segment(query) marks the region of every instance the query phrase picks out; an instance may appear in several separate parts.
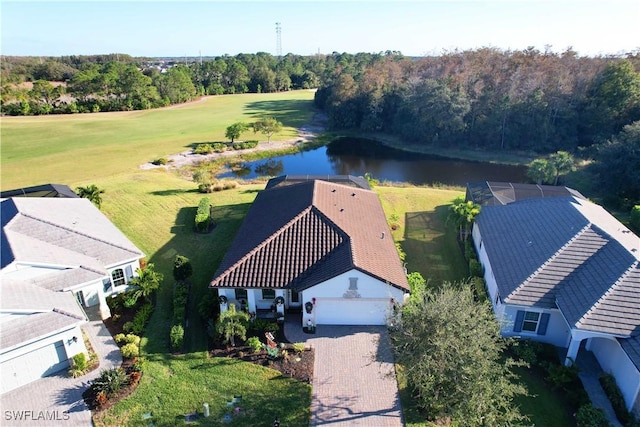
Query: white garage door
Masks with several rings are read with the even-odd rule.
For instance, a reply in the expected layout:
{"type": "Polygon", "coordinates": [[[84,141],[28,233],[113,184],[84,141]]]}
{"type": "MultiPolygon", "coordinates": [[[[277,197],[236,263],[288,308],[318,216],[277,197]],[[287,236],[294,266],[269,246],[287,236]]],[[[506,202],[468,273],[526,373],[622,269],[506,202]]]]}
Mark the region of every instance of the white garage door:
{"type": "Polygon", "coordinates": [[[350,299],[336,298],[317,298],[315,307],[316,313],[315,324],[354,325],[383,325],[387,323],[387,319],[389,304],[389,299],[374,299],[354,298],[350,299]]]}
{"type": "Polygon", "coordinates": [[[29,383],[40,378],[57,372],[65,369],[69,367],[69,363],[63,341],[57,342],[35,350],[18,357],[4,361],[0,367],[2,378],[0,394],[29,383]]]}

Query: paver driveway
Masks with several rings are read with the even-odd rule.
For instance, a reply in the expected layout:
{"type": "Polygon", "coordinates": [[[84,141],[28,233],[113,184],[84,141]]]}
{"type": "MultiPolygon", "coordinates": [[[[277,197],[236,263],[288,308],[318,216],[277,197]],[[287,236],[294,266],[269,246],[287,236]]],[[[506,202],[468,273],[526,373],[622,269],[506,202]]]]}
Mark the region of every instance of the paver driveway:
{"type": "Polygon", "coordinates": [[[386,326],[339,326],[319,325],[316,334],[310,335],[302,333],[299,322],[286,322],[285,334],[291,342],[305,342],[315,349],[315,355],[312,404],[311,409],[311,426],[357,426],[394,427],[403,426],[402,416],[392,354],[386,326]]]}
{"type": "Polygon", "coordinates": [[[89,322],[82,327],[89,337],[95,351],[99,355],[100,365],[98,369],[80,378],[70,378],[65,371],[52,376],[43,378],[4,394],[0,396],[0,405],[1,411],[0,426],[22,427],[35,426],[88,427],[92,426],[91,412],[83,400],[82,394],[89,385],[90,381],[97,377],[102,369],[108,369],[121,365],[122,361],[120,350],[101,320],[89,322]]]}

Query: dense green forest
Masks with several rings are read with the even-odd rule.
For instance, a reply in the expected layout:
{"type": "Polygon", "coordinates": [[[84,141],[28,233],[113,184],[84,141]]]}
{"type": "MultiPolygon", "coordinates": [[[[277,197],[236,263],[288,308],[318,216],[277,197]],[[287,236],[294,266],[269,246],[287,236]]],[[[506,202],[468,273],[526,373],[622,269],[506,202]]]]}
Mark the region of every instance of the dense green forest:
{"type": "Polygon", "coordinates": [[[361,67],[344,68],[332,79],[324,84],[316,94],[316,104],[327,112],[332,126],[337,129],[355,129],[395,134],[408,141],[450,147],[535,151],[544,153],[590,146],[608,139],[622,130],[624,126],[640,119],[640,56],[626,58],[580,57],[570,50],[561,54],[543,53],[533,49],[511,53],[484,47],[478,50],[458,52],[411,60],[400,57],[386,57],[361,67]]]}

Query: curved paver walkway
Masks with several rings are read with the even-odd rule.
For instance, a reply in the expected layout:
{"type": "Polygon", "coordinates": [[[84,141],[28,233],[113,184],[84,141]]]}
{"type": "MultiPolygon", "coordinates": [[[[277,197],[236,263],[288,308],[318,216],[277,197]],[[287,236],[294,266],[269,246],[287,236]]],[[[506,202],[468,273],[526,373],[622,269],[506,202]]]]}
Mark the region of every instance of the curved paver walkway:
{"type": "Polygon", "coordinates": [[[285,323],[285,335],[290,342],[305,342],[315,349],[313,388],[311,411],[311,426],[359,426],[398,427],[404,425],[402,415],[392,354],[386,326],[341,326],[319,325],[315,334],[306,334],[302,332],[299,319],[291,319],[285,323]]]}
{"type": "Polygon", "coordinates": [[[122,365],[122,358],[119,348],[104,325],[103,321],[91,321],[82,326],[100,360],[100,364],[97,369],[84,376],[75,379],[68,376],[65,370],[58,374],[40,379],[29,384],[4,394],[0,396],[0,426],[22,427],[33,426],[92,427],[91,412],[82,399],[82,393],[88,388],[90,381],[97,377],[102,370],[122,365]]]}

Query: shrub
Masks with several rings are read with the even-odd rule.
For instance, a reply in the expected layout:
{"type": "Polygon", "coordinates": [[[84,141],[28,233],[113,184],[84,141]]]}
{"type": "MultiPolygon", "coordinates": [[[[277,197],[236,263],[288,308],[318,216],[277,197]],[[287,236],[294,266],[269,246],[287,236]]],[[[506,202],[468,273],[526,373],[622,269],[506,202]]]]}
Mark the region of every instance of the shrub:
{"type": "Polygon", "coordinates": [[[304,351],[305,349],[305,344],[300,342],[298,342],[293,344],[293,348],[296,352],[300,353],[304,351]]]}
{"type": "Polygon", "coordinates": [[[174,288],[173,311],[173,324],[183,324],[185,320],[186,314],[186,306],[188,298],[188,287],[184,285],[178,285],[174,288]]]}
{"type": "Polygon", "coordinates": [[[209,193],[213,192],[212,184],[210,183],[200,183],[198,186],[198,191],[201,193],[209,193]]]}
{"type": "Polygon", "coordinates": [[[197,210],[195,218],[195,225],[197,230],[202,232],[208,230],[211,222],[211,205],[208,197],[203,197],[200,201],[197,210]]]}
{"type": "Polygon", "coordinates": [[[531,366],[536,366],[539,362],[538,357],[539,347],[537,342],[531,340],[525,339],[512,341],[510,349],[518,360],[524,361],[526,363],[531,366]]]}
{"type": "Polygon", "coordinates": [[[247,334],[250,336],[263,336],[265,332],[274,332],[278,330],[278,326],[275,322],[271,322],[265,319],[258,318],[248,323],[247,328],[247,334]]]}
{"type": "Polygon", "coordinates": [[[477,259],[473,258],[469,260],[469,267],[470,275],[474,277],[483,277],[483,272],[482,267],[480,263],[477,259]]]}
{"type": "Polygon", "coordinates": [[[166,157],[163,157],[156,159],[152,161],[152,164],[157,166],[160,165],[165,165],[168,163],[168,159],[166,157]]]}
{"type": "Polygon", "coordinates": [[[559,364],[553,364],[549,363],[546,368],[547,370],[547,379],[556,389],[567,390],[571,384],[577,380],[579,381],[578,373],[579,371],[578,367],[574,364],[570,366],[566,366],[559,364]]]}
{"type": "Polygon", "coordinates": [[[127,334],[125,337],[125,342],[128,343],[132,343],[139,347],[141,339],[138,335],[132,334],[127,334]]]}
{"type": "Polygon", "coordinates": [[[72,361],[71,366],[69,373],[73,378],[79,377],[85,374],[88,368],[88,362],[84,353],[80,353],[72,357],[72,361]]]}
{"type": "Polygon", "coordinates": [[[464,244],[465,254],[465,258],[469,261],[472,259],[476,258],[476,255],[474,247],[471,241],[467,240],[465,240],[464,244]]]}
{"type": "Polygon", "coordinates": [[[123,333],[118,333],[114,338],[115,342],[119,344],[125,342],[126,342],[125,334],[123,333]]]}
{"type": "Polygon", "coordinates": [[[175,325],[171,328],[170,335],[171,347],[175,352],[181,349],[183,344],[184,338],[184,330],[182,325],[175,325]]]}
{"type": "Polygon", "coordinates": [[[131,359],[135,357],[139,356],[139,346],[134,343],[128,343],[121,347],[121,352],[123,357],[127,359],[131,359]]]}
{"type": "Polygon", "coordinates": [[[131,321],[129,321],[125,323],[124,322],[123,329],[126,332],[130,332],[134,329],[133,328],[134,323],[131,321]]]}
{"type": "Polygon", "coordinates": [[[225,143],[221,143],[217,142],[219,143],[214,143],[212,146],[212,151],[219,153],[223,152],[227,150],[227,146],[225,143]]]}
{"type": "Polygon", "coordinates": [[[128,323],[132,323],[130,330],[124,330],[127,332],[133,332],[134,334],[141,335],[144,331],[147,321],[148,321],[153,310],[151,303],[146,303],[140,308],[134,317],[133,322],[126,322],[125,327],[128,323]]]}
{"type": "Polygon", "coordinates": [[[212,153],[215,149],[209,144],[204,143],[206,144],[198,144],[194,150],[193,151],[194,154],[197,154],[204,155],[212,153]]]}
{"type": "Polygon", "coordinates": [[[234,150],[238,150],[256,148],[259,142],[260,141],[254,140],[248,140],[250,141],[238,142],[234,142],[231,146],[234,150]]]}
{"type": "Polygon", "coordinates": [[[485,280],[481,277],[475,276],[471,278],[471,283],[476,301],[483,302],[488,300],[488,296],[485,285],[485,280]]]}
{"type": "Polygon", "coordinates": [[[105,405],[108,401],[107,395],[105,392],[101,391],[97,393],[96,398],[96,402],[97,406],[101,406],[105,405]]]}
{"type": "Polygon", "coordinates": [[[247,339],[247,345],[251,348],[253,352],[257,352],[261,350],[262,348],[262,344],[258,337],[253,336],[247,339]]]}
{"type": "Polygon", "coordinates": [[[222,181],[223,189],[225,190],[237,188],[238,184],[236,181],[230,180],[224,180],[222,181]]]}
{"type": "Polygon", "coordinates": [[[173,277],[177,282],[181,282],[186,280],[191,276],[193,272],[193,268],[190,262],[189,258],[181,255],[176,255],[174,260],[173,273],[173,277]]]}
{"type": "Polygon", "coordinates": [[[79,353],[72,357],[72,362],[74,366],[82,370],[86,370],[88,366],[88,362],[85,354],[83,353],[79,353]]]}
{"type": "Polygon", "coordinates": [[[132,370],[135,371],[140,372],[144,371],[146,364],[145,360],[141,357],[135,357],[132,362],[131,367],[132,370]]]}
{"type": "Polygon", "coordinates": [[[577,427],[609,427],[610,424],[603,410],[595,407],[590,403],[580,407],[576,414],[577,427]]]}
{"type": "Polygon", "coordinates": [[[638,234],[640,234],[640,205],[636,205],[631,209],[630,216],[630,228],[631,228],[638,234]]]}
{"type": "Polygon", "coordinates": [[[139,371],[132,371],[129,377],[129,383],[132,384],[137,384],[139,381],[141,377],[141,372],[139,371]]]}
{"type": "Polygon", "coordinates": [[[623,395],[619,388],[613,375],[604,372],[598,379],[611,403],[617,418],[622,424],[626,424],[632,421],[632,416],[627,410],[623,395]]]}
{"type": "Polygon", "coordinates": [[[224,189],[224,185],[222,181],[216,181],[215,183],[211,184],[210,188],[212,192],[216,192],[223,191],[224,189]]]}
{"type": "Polygon", "coordinates": [[[111,397],[117,394],[126,383],[127,380],[125,371],[120,367],[107,370],[103,370],[97,378],[91,384],[92,389],[98,394],[102,392],[108,397],[111,397]]]}
{"type": "Polygon", "coordinates": [[[124,299],[123,303],[124,307],[128,308],[132,308],[136,306],[138,299],[138,294],[134,292],[130,291],[124,294],[124,299]]]}

